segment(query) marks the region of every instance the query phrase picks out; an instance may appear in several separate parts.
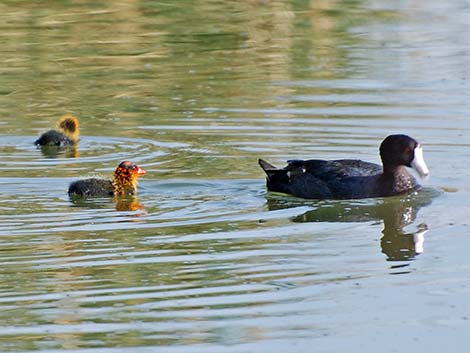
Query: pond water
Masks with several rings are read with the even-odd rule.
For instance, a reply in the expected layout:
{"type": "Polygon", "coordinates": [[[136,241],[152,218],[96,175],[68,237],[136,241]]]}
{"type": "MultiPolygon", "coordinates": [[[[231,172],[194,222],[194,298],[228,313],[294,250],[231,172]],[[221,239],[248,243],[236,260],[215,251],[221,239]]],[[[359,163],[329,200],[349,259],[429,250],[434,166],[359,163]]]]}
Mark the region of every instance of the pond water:
{"type": "Polygon", "coordinates": [[[470,256],[470,196],[468,159],[470,126],[470,7],[467,1],[312,1],[302,0],[186,1],[128,1],[62,1],[53,3],[10,1],[0,4],[2,62],[0,72],[0,351],[5,352],[222,352],[341,352],[463,352],[470,323],[470,256]],[[266,192],[263,171],[256,165],[259,156],[281,166],[287,158],[358,158],[378,163],[378,144],[390,133],[407,133],[422,142],[431,176],[420,191],[404,197],[347,201],[309,201],[266,192]],[[70,201],[66,192],[70,181],[93,174],[110,176],[117,164],[128,158],[146,169],[135,198],[70,201]],[[82,137],[76,150],[40,151],[32,142],[67,112],[79,116],[82,137]]]}

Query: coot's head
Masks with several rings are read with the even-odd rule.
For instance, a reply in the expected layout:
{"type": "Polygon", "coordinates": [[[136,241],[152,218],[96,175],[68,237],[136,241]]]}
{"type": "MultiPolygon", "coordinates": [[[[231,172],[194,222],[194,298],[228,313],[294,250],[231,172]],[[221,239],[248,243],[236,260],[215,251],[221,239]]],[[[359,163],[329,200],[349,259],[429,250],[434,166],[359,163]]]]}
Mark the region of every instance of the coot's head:
{"type": "Polygon", "coordinates": [[[70,114],[66,114],[61,117],[58,122],[56,128],[58,131],[62,132],[74,143],[78,143],[79,137],[80,132],[78,119],[74,116],[70,114]]]}
{"type": "Polygon", "coordinates": [[[122,161],[116,169],[114,173],[113,184],[115,190],[115,194],[122,195],[131,195],[135,194],[137,185],[137,178],[147,172],[141,168],[136,164],[129,161],[122,161]]]}
{"type": "Polygon", "coordinates": [[[422,148],[416,140],[406,135],[388,135],[383,141],[380,146],[380,154],[384,168],[384,170],[393,169],[399,166],[406,166],[415,169],[422,178],[426,177],[430,173],[424,161],[422,148]]]}
{"type": "Polygon", "coordinates": [[[136,164],[133,163],[129,161],[124,161],[119,164],[119,165],[116,170],[116,172],[118,172],[123,175],[131,175],[135,177],[137,177],[146,173],[146,171],[141,168],[136,164]]]}

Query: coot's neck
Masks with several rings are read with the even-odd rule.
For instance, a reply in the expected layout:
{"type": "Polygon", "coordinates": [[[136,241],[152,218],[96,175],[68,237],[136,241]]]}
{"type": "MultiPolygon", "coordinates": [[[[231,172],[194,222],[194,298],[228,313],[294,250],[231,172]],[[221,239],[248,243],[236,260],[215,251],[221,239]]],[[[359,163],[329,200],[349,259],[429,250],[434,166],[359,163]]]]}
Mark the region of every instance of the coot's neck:
{"type": "Polygon", "coordinates": [[[392,177],[396,175],[403,174],[409,174],[405,167],[402,165],[395,165],[383,164],[383,175],[385,176],[392,177]]]}
{"type": "Polygon", "coordinates": [[[133,195],[136,193],[136,189],[137,183],[135,179],[115,173],[112,184],[113,184],[114,194],[117,195],[133,195]]]}
{"type": "Polygon", "coordinates": [[[411,190],[415,188],[419,187],[419,185],[414,177],[406,170],[405,166],[401,165],[398,166],[394,165],[383,165],[383,173],[380,178],[379,185],[378,187],[384,190],[388,190],[391,195],[397,194],[402,192],[411,190]]]}

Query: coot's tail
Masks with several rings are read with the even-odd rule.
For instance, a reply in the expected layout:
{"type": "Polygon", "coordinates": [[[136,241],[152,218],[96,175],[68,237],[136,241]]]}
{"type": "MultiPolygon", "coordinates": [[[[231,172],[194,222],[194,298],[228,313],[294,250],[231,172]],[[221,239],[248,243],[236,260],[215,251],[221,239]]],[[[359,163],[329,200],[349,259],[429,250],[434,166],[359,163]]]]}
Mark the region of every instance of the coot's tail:
{"type": "Polygon", "coordinates": [[[288,192],[288,187],[290,184],[289,176],[288,175],[288,171],[284,169],[280,169],[266,161],[262,159],[259,159],[258,162],[261,167],[267,175],[266,182],[268,190],[282,192],[288,192]]]}

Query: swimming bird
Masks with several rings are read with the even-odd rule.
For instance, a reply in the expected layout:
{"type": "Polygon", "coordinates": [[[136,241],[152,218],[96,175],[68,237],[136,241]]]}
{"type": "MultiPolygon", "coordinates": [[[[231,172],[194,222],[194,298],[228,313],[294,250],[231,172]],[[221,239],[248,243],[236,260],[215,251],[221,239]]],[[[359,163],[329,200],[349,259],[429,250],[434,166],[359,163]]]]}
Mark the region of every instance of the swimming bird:
{"type": "Polygon", "coordinates": [[[113,176],[113,180],[94,178],[83,179],[72,182],[69,187],[68,194],[71,196],[94,197],[105,197],[117,195],[125,196],[126,195],[134,195],[137,191],[137,178],[147,172],[137,165],[129,161],[122,161],[116,169],[113,176]]]}
{"type": "Polygon", "coordinates": [[[56,146],[61,147],[68,146],[72,146],[77,144],[79,140],[79,124],[78,119],[74,116],[70,114],[66,114],[61,117],[57,123],[56,129],[50,130],[42,134],[34,143],[37,146],[56,146]]]}
{"type": "Polygon", "coordinates": [[[430,173],[424,161],[422,147],[416,140],[406,135],[388,135],[380,144],[380,155],[382,162],[382,166],[377,164],[354,159],[328,160],[292,160],[287,162],[287,166],[281,169],[259,158],[258,162],[267,175],[266,181],[268,190],[280,192],[307,199],[354,199],[391,196],[417,190],[420,186],[414,177],[409,173],[405,167],[414,168],[422,179],[430,173]]]}

